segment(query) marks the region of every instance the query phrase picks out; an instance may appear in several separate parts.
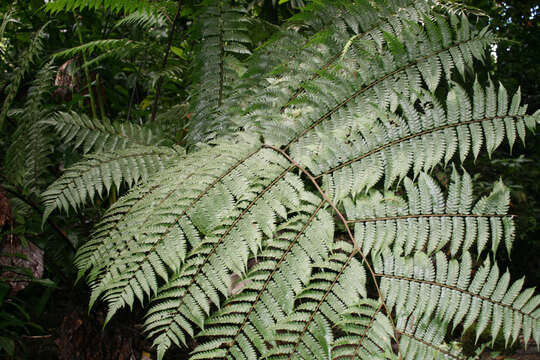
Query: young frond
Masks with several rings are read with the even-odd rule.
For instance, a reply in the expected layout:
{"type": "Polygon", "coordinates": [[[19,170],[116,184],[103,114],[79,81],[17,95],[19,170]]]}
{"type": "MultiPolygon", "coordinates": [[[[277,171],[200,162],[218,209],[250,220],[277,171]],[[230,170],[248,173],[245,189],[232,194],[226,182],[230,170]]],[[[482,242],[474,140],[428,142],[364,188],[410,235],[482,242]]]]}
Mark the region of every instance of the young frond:
{"type": "Polygon", "coordinates": [[[122,184],[130,188],[136,184],[139,180],[144,181],[150,176],[169,166],[173,165],[184,153],[183,149],[173,149],[166,147],[145,147],[140,146],[109,152],[100,152],[86,156],[82,160],[66,170],[63,175],[59,178],[41,195],[45,206],[43,221],[56,209],[63,210],[67,212],[71,209],[78,210],[84,206],[87,201],[94,201],[96,196],[102,196],[109,193],[113,185],[118,193],[122,184]]]}
{"type": "Polygon", "coordinates": [[[71,145],[76,149],[80,147],[84,154],[91,151],[98,152],[110,152],[140,145],[147,146],[154,145],[158,145],[164,141],[162,137],[154,134],[151,130],[132,123],[124,122],[125,123],[111,122],[107,119],[92,119],[86,115],[73,112],[59,112],[42,122],[54,127],[63,142],[71,145]]]}

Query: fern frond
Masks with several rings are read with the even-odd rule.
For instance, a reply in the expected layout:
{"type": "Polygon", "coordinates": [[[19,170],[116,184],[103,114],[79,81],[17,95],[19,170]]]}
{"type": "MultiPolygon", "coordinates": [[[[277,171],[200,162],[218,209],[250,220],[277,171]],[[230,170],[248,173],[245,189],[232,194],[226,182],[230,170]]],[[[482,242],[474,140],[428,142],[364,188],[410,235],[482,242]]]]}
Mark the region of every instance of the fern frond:
{"type": "Polygon", "coordinates": [[[251,53],[249,48],[251,41],[248,33],[247,20],[244,16],[246,10],[235,4],[234,6],[227,0],[207,0],[203,11],[198,18],[197,26],[200,46],[197,51],[193,66],[195,85],[192,91],[194,100],[192,109],[193,114],[189,124],[190,130],[187,140],[191,145],[201,140],[207,140],[211,133],[219,130],[220,125],[216,118],[217,114],[222,106],[224,101],[230,93],[233,82],[238,76],[235,68],[238,62],[237,56],[245,56],[251,53]]]}
{"type": "Polygon", "coordinates": [[[391,340],[394,336],[394,331],[392,323],[382,312],[383,306],[378,300],[369,299],[360,299],[358,303],[350,307],[341,315],[341,319],[337,324],[345,334],[333,342],[332,347],[332,359],[341,359],[345,358],[354,359],[358,358],[363,359],[378,359],[393,358],[393,353],[391,340]]]}
{"type": "Polygon", "coordinates": [[[54,59],[61,58],[72,58],[83,53],[87,55],[91,55],[97,51],[109,51],[113,50],[120,51],[126,51],[125,48],[140,45],[133,41],[128,39],[101,39],[99,40],[91,41],[81,45],[68,49],[57,52],[53,56],[54,59]]]}
{"type": "Polygon", "coordinates": [[[44,106],[46,95],[51,87],[55,68],[50,61],[38,71],[27,92],[27,99],[23,108],[19,111],[18,120],[19,125],[12,136],[12,141],[6,152],[3,166],[7,177],[13,184],[17,184],[27,191],[39,193],[47,181],[46,170],[50,163],[48,157],[52,150],[51,140],[46,127],[38,121],[47,115],[47,110],[44,106]]]}
{"type": "MultiPolygon", "coordinates": [[[[406,101],[400,101],[399,109],[403,116],[387,113],[379,113],[376,107],[371,109],[371,113],[355,121],[351,128],[344,126],[333,129],[332,123],[323,127],[327,133],[318,131],[316,135],[306,135],[304,140],[299,140],[298,145],[293,145],[291,150],[297,159],[301,159],[315,173],[317,178],[323,177],[329,193],[339,200],[351,192],[356,193],[371,187],[384,177],[387,189],[395,180],[401,180],[412,167],[416,175],[421,171],[429,171],[441,161],[448,163],[457,151],[461,161],[465,160],[471,151],[476,159],[484,141],[490,155],[507,137],[509,143],[513,145],[517,132],[524,140],[526,127],[534,128],[540,112],[532,116],[525,113],[526,108],[515,104],[509,112],[505,102],[497,104],[494,87],[488,89],[493,102],[489,111],[477,106],[482,95],[478,94],[473,97],[473,106],[464,90],[459,87],[455,87],[448,93],[446,110],[433,95],[423,92],[414,103],[421,111],[406,101]],[[347,140],[346,144],[337,140],[342,137],[347,140]],[[351,177],[353,171],[357,176],[351,177]]],[[[515,95],[512,103],[517,104],[519,95],[515,95]]]]}
{"type": "Polygon", "coordinates": [[[15,6],[13,5],[3,14],[2,19],[2,21],[0,25],[0,41],[2,41],[4,37],[4,33],[8,23],[16,21],[12,15],[15,13],[15,6]]]}
{"type": "Polygon", "coordinates": [[[43,39],[45,38],[46,34],[45,30],[49,23],[48,21],[37,31],[28,47],[21,56],[21,59],[16,69],[13,74],[10,82],[3,92],[5,92],[5,96],[0,114],[0,129],[2,128],[8,111],[12,103],[16,96],[22,81],[25,75],[29,70],[31,65],[36,59],[39,53],[41,53],[43,49],[43,39]]]}
{"type": "MultiPolygon", "coordinates": [[[[422,339],[413,334],[401,331],[398,332],[400,336],[399,347],[399,351],[404,359],[423,359],[427,358],[437,360],[443,360],[454,359],[458,360],[471,359],[476,359],[476,357],[468,357],[463,354],[461,348],[455,344],[449,344],[445,343],[441,340],[438,341],[422,339]]],[[[440,327],[440,323],[434,319],[430,325],[432,331],[440,327]]]]}
{"type": "Polygon", "coordinates": [[[364,267],[355,257],[356,251],[347,243],[337,243],[332,254],[327,262],[316,264],[317,269],[313,274],[308,284],[295,299],[297,304],[293,312],[283,321],[277,324],[274,338],[276,345],[265,354],[266,358],[273,359],[290,358],[298,356],[305,359],[317,359],[329,357],[333,338],[331,324],[340,321],[339,315],[343,313],[351,306],[359,301],[360,297],[365,298],[366,294],[365,286],[366,278],[364,267]]]}
{"type": "Polygon", "coordinates": [[[366,196],[362,196],[353,201],[345,199],[344,203],[349,223],[355,224],[355,237],[364,254],[377,253],[387,247],[393,248],[394,252],[407,256],[419,251],[424,251],[429,255],[448,246],[452,257],[460,251],[467,252],[476,243],[476,251],[479,256],[490,242],[491,250],[495,254],[503,238],[509,254],[513,243],[515,229],[512,217],[506,215],[510,201],[509,190],[498,182],[492,193],[473,204],[472,179],[467,173],[460,177],[454,169],[452,180],[446,200],[441,190],[435,181],[425,173],[421,174],[416,185],[411,179],[405,178],[406,200],[389,192],[385,194],[375,191],[366,196]]]}
{"type": "Polygon", "coordinates": [[[123,123],[111,122],[107,119],[93,119],[84,114],[72,112],[59,112],[42,122],[54,126],[62,141],[71,145],[76,149],[81,147],[84,154],[91,151],[98,152],[110,152],[139,145],[147,146],[154,145],[158,145],[165,140],[158,135],[153,134],[151,130],[132,123],[123,123]]]}
{"type": "MultiPolygon", "coordinates": [[[[533,290],[521,291],[522,280],[510,286],[508,275],[499,276],[496,265],[474,269],[471,252],[482,260],[490,248],[495,254],[503,239],[510,250],[515,229],[508,214],[508,190],[498,182],[490,194],[474,202],[471,176],[454,172],[446,195],[428,173],[440,164],[448,164],[457,152],[462,162],[471,154],[476,157],[483,146],[491,154],[506,137],[511,145],[539,120],[540,113],[528,116],[517,92],[510,102],[503,87],[476,81],[469,94],[461,83],[472,82],[474,65],[483,60],[494,37],[487,29],[477,29],[466,17],[432,9],[433,1],[361,0],[353,2],[315,2],[336,10],[328,19],[318,19],[302,30],[291,23],[286,33],[295,41],[286,58],[275,60],[272,50],[253,60],[253,67],[237,82],[222,82],[225,11],[229,3],[209,1],[198,23],[206,25],[208,60],[195,66],[201,73],[193,77],[200,85],[191,92],[193,115],[206,123],[191,119],[191,142],[211,138],[212,142],[198,144],[192,152],[128,192],[108,210],[87,244],[83,245],[75,256],[80,278],[85,275],[92,289],[90,305],[101,299],[108,304],[107,323],[118,310],[140,303],[147,308],[145,328],[161,359],[168,347],[185,345],[193,336],[202,339],[192,354],[193,359],[225,358],[252,359],[261,357],[319,359],[339,357],[460,357],[459,348],[444,343],[449,330],[474,326],[479,335],[491,321],[493,338],[502,330],[508,343],[523,333],[525,338],[538,337],[539,296],[533,297],[533,290]],[[255,75],[255,69],[263,69],[266,60],[275,70],[255,75]],[[235,130],[213,140],[222,129],[235,130]]],[[[225,57],[242,72],[245,66],[238,58],[225,57]]]]}
{"type": "Polygon", "coordinates": [[[151,6],[147,1],[143,0],[54,0],[46,3],[46,10],[53,14],[63,11],[72,11],[89,9],[90,10],[96,10],[100,8],[109,9],[115,13],[130,13],[147,9],[151,6]]]}
{"type": "Polygon", "coordinates": [[[124,17],[116,23],[115,27],[126,26],[136,26],[142,29],[148,29],[158,27],[162,27],[167,24],[167,20],[165,16],[161,13],[152,8],[145,11],[135,11],[131,13],[124,17]]]}
{"type": "Polygon", "coordinates": [[[212,176],[210,186],[194,193],[190,191],[182,193],[186,208],[170,219],[170,225],[163,224],[159,233],[151,234],[143,246],[150,248],[153,254],[148,258],[133,258],[134,264],[128,266],[130,275],[117,279],[110,271],[95,285],[92,301],[105,290],[104,297],[109,300],[110,315],[126,304],[131,305],[135,298],[129,294],[134,294],[142,301],[141,295],[157,292],[168,298],[173,292],[177,297],[164,303],[162,319],[153,331],[160,352],[171,345],[172,327],[181,322],[183,330],[175,335],[172,339],[183,338],[182,331],[192,332],[189,320],[201,327],[211,303],[219,304],[219,294],[227,294],[230,282],[229,272],[243,274],[250,254],[257,254],[263,237],[271,237],[275,230],[275,221],[299,204],[299,194],[303,187],[298,178],[288,173],[292,169],[284,159],[268,149],[260,149],[223,172],[212,176]],[[164,261],[155,256],[170,246],[171,237],[174,232],[176,241],[180,235],[189,243],[181,245],[184,250],[173,262],[164,264],[177,272],[164,289],[158,290],[155,282],[145,270],[145,277],[139,277],[149,260],[159,266],[164,261]],[[241,197],[232,198],[234,187],[229,190],[221,184],[230,182],[231,174],[244,185],[241,197]],[[232,259],[222,257],[234,248],[239,256],[232,259]],[[209,204],[207,194],[213,194],[223,200],[209,204]],[[113,290],[112,282],[126,285],[113,290]],[[198,276],[209,271],[213,276],[198,276]],[[186,254],[185,245],[193,250],[186,254]]]}
{"type": "Polygon", "coordinates": [[[179,159],[184,153],[183,149],[175,149],[153,146],[155,147],[133,147],[123,150],[86,155],[85,158],[66,170],[63,175],[52,184],[48,188],[42,195],[45,208],[43,218],[43,222],[56,209],[63,210],[67,212],[71,209],[78,210],[88,201],[93,201],[95,197],[109,193],[112,185],[119,193],[121,185],[126,185],[129,189],[140,180],[145,181],[150,176],[171,165],[179,159]]]}
{"type": "MultiPolygon", "coordinates": [[[[264,52],[259,51],[247,70],[243,84],[239,84],[243,97],[232,102],[231,107],[237,107],[240,102],[252,116],[236,120],[237,124],[244,127],[252,126],[251,122],[256,122],[259,116],[263,118],[275,117],[276,122],[291,101],[303,93],[305,89],[298,86],[320,77],[321,72],[339,65],[339,60],[351,47],[351,42],[366,39],[379,43],[383,41],[383,31],[394,34],[403,27],[402,23],[422,19],[429,9],[425,2],[411,1],[398,1],[370,3],[366,2],[341,2],[321,1],[307,7],[301,14],[313,13],[308,18],[323,21],[323,24],[312,24],[315,33],[307,38],[300,36],[297,32],[283,31],[279,34],[263,48],[264,52]],[[250,96],[251,102],[245,102],[246,94],[250,96]],[[332,11],[335,6],[340,10],[332,11]],[[327,19],[335,22],[326,23],[327,19]],[[270,73],[265,69],[272,68],[270,73]]],[[[294,26],[294,18],[288,26],[294,26]]]]}
{"type": "MultiPolygon", "coordinates": [[[[473,66],[473,58],[482,59],[487,45],[495,39],[486,29],[476,33],[468,28],[468,21],[462,20],[466,24],[461,27],[453,26],[458,35],[452,37],[452,27],[441,17],[436,26],[441,35],[442,41],[431,39],[415,24],[404,27],[400,35],[404,40],[389,34],[385,36],[386,45],[379,54],[379,46],[376,42],[365,39],[358,42],[356,52],[358,57],[341,61],[339,71],[326,71],[324,76],[311,81],[308,91],[294,100],[294,108],[287,108],[283,114],[275,115],[263,112],[252,114],[258,116],[254,120],[262,126],[262,132],[268,142],[279,145],[283,144],[290,149],[297,160],[307,161],[311,156],[319,157],[319,147],[325,147],[325,143],[319,139],[320,134],[327,134],[332,137],[348,134],[348,123],[358,124],[358,114],[364,114],[372,101],[395,111],[399,103],[399,94],[413,101],[421,90],[423,77],[428,84],[437,84],[440,80],[441,72],[429,73],[419,68],[431,62],[442,68],[449,78],[452,73],[452,68],[457,67],[461,74],[465,72],[465,65],[473,66]],[[428,54],[420,49],[426,48],[426,41],[432,51],[428,54]],[[373,59],[365,62],[357,60],[362,58],[373,59]]],[[[315,168],[314,172],[321,171],[315,168]]]]}
{"type": "Polygon", "coordinates": [[[540,295],[533,296],[534,288],[522,290],[523,279],[511,284],[508,271],[501,276],[497,265],[491,266],[488,259],[472,276],[473,264],[471,256],[465,252],[460,260],[449,259],[442,253],[436,253],[433,259],[418,251],[413,257],[396,256],[389,251],[385,251],[375,259],[374,266],[377,276],[381,278],[381,291],[388,307],[395,309],[397,317],[396,324],[400,331],[413,332],[417,338],[424,339],[429,343],[442,341],[450,324],[455,329],[457,325],[462,324],[465,331],[476,322],[476,340],[491,322],[491,336],[494,341],[501,329],[507,344],[516,341],[519,335],[523,333],[525,344],[529,341],[533,332],[537,343],[540,339],[540,312],[538,308],[540,304],[540,295]],[[431,325],[434,321],[440,325],[435,327],[431,325]]]}
{"type": "MultiPolygon", "coordinates": [[[[208,338],[206,342],[195,348],[191,359],[212,359],[216,357],[227,357],[244,352],[245,344],[251,341],[256,346],[258,353],[264,354],[268,351],[264,341],[272,339],[271,325],[279,321],[292,310],[294,298],[308,281],[311,271],[310,262],[319,262],[327,259],[333,244],[333,225],[329,214],[323,209],[324,201],[309,193],[303,193],[300,211],[296,214],[291,214],[291,220],[278,227],[276,232],[278,235],[267,243],[261,254],[257,256],[257,262],[242,280],[246,285],[239,294],[228,299],[221,309],[206,321],[204,328],[199,335],[208,338]],[[268,306],[274,309],[270,315],[267,310],[268,306]],[[260,339],[256,343],[251,339],[260,339]]],[[[161,320],[161,313],[149,314],[145,323],[148,331],[152,331],[155,322],[161,320]]]]}

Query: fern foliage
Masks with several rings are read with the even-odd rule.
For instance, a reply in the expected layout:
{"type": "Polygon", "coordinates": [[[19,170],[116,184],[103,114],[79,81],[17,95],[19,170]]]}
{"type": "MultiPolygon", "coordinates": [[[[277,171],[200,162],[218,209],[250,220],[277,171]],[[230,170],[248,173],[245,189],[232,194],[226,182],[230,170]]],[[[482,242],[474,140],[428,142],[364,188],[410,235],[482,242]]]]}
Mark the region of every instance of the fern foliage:
{"type": "MultiPolygon", "coordinates": [[[[465,9],[433,1],[318,1],[290,21],[249,59],[244,13],[225,1],[205,1],[198,21],[202,42],[192,67],[195,71],[188,140],[189,153],[181,157],[163,148],[163,169],[134,187],[109,208],[88,242],[79,249],[75,262],[80,276],[86,278],[91,288],[90,306],[100,299],[108,304],[107,322],[122,308],[145,307],[144,328],[162,358],[169,347],[197,343],[190,356],[194,359],[465,358],[460,346],[447,341],[472,327],[478,340],[486,330],[493,340],[501,333],[508,346],[522,336],[540,343],[540,297],[501,271],[492,259],[511,252],[516,230],[509,208],[509,191],[500,180],[489,194],[479,197],[474,190],[473,177],[461,168],[468,158],[477,158],[483,149],[490,155],[506,140],[510,148],[540,121],[540,113],[528,114],[519,92],[509,95],[504,87],[477,75],[476,69],[484,63],[495,37],[488,28],[479,28],[465,9]],[[228,72],[234,63],[238,72],[228,72]]],[[[62,113],[51,120],[64,140],[87,152],[93,149],[104,152],[89,156],[52,185],[47,202],[51,208],[76,208],[103,189],[137,181],[142,171],[121,157],[158,151],[144,128],[100,122],[62,113]]]]}
{"type": "MultiPolygon", "coordinates": [[[[36,60],[37,54],[43,51],[43,40],[47,34],[45,30],[49,23],[46,23],[36,31],[29,46],[22,55],[18,66],[13,74],[10,82],[6,87],[4,91],[4,99],[0,114],[0,128],[2,127],[10,107],[17,94],[24,77],[30,68],[30,67],[36,60]]],[[[5,24],[2,25],[4,28],[5,24]]]]}
{"type": "Polygon", "coordinates": [[[382,193],[375,190],[366,196],[360,196],[354,202],[349,198],[345,199],[344,206],[350,222],[355,224],[355,237],[364,254],[376,254],[390,245],[398,253],[408,256],[414,255],[415,251],[423,251],[430,255],[436,251],[448,247],[451,255],[455,256],[464,251],[469,251],[472,246],[478,255],[486,249],[486,245],[491,244],[490,250],[495,254],[503,240],[509,254],[512,246],[515,231],[512,217],[507,215],[509,203],[509,190],[501,183],[497,184],[490,195],[483,197],[475,204],[471,203],[473,192],[471,178],[466,172],[461,178],[454,169],[453,178],[446,200],[437,182],[423,172],[416,183],[407,178],[404,182],[407,200],[392,193],[382,193]]]}
{"type": "Polygon", "coordinates": [[[54,14],[63,11],[72,11],[89,9],[90,10],[101,8],[109,9],[116,13],[122,12],[129,13],[146,9],[150,6],[149,2],[142,0],[83,0],[85,1],[78,0],[74,1],[72,0],[54,0],[46,3],[46,10],[54,14]]]}
{"type": "Polygon", "coordinates": [[[213,137],[213,133],[220,132],[220,119],[219,114],[225,100],[232,93],[234,81],[239,76],[238,72],[243,67],[239,65],[238,57],[249,55],[251,40],[248,33],[247,20],[245,16],[246,10],[240,5],[227,0],[207,0],[201,13],[197,18],[196,30],[200,44],[198,48],[193,62],[194,78],[194,86],[192,90],[193,102],[193,116],[190,122],[190,131],[187,139],[190,144],[213,137]]]}
{"type": "Polygon", "coordinates": [[[86,115],[73,112],[59,112],[44,120],[43,123],[53,126],[63,142],[72,145],[74,149],[80,148],[84,154],[91,151],[100,152],[111,152],[128,148],[133,146],[146,145],[156,145],[165,140],[159,135],[155,135],[152,130],[129,122],[120,123],[111,121],[107,119],[97,119],[91,118],[86,115]]]}
{"type": "Polygon", "coordinates": [[[119,193],[121,185],[125,184],[130,188],[140,180],[144,181],[151,175],[169,166],[180,156],[184,153],[183,149],[176,150],[166,147],[138,147],[89,155],[82,160],[66,170],[61,177],[48,187],[46,191],[42,193],[45,208],[43,220],[47,218],[51,212],[58,208],[67,211],[72,208],[76,210],[82,207],[87,200],[92,200],[98,195],[109,193],[113,185],[119,193]]]}
{"type": "Polygon", "coordinates": [[[20,186],[27,191],[39,193],[44,185],[43,180],[47,178],[47,167],[51,165],[48,157],[52,151],[52,145],[47,126],[41,122],[42,118],[48,116],[48,111],[43,105],[52,86],[52,79],[55,68],[49,61],[38,71],[27,92],[28,99],[22,109],[11,109],[11,115],[17,120],[18,125],[12,136],[13,140],[6,152],[4,163],[7,179],[12,183],[20,186]]]}

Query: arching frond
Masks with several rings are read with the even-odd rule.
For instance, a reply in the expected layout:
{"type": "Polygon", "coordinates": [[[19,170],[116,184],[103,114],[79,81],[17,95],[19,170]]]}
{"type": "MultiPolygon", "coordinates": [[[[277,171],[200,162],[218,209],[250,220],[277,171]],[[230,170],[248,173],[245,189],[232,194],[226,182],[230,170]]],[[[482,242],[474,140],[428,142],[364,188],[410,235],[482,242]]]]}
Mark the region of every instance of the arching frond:
{"type": "Polygon", "coordinates": [[[102,196],[110,191],[113,185],[118,192],[122,184],[130,188],[140,180],[145,181],[148,177],[173,164],[185,153],[183,149],[175,149],[153,146],[155,147],[133,147],[123,150],[86,155],[84,159],[67,169],[62,176],[49,186],[42,196],[45,207],[43,221],[56,209],[63,210],[67,212],[71,209],[78,210],[88,201],[93,201],[96,196],[102,196]]]}
{"type": "Polygon", "coordinates": [[[62,141],[70,144],[75,148],[81,148],[85,154],[91,151],[102,152],[112,152],[119,149],[125,149],[133,146],[142,145],[159,145],[164,140],[160,135],[156,136],[151,130],[132,123],[127,122],[123,123],[111,122],[107,119],[93,119],[83,114],[79,114],[74,112],[60,112],[43,121],[45,123],[54,126],[62,141]]]}
{"type": "Polygon", "coordinates": [[[99,40],[91,41],[81,45],[55,53],[52,58],[72,58],[79,55],[83,53],[90,55],[97,51],[106,51],[115,50],[119,51],[121,48],[124,52],[126,47],[138,45],[134,41],[127,39],[101,39],[99,40]]]}

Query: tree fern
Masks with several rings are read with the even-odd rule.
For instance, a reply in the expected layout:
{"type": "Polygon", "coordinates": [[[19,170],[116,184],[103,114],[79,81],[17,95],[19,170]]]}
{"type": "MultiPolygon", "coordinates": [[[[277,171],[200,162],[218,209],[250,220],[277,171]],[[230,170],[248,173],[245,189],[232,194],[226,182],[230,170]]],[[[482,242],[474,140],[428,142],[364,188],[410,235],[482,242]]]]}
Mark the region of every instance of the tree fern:
{"type": "Polygon", "coordinates": [[[103,298],[108,307],[107,322],[119,310],[139,303],[147,309],[143,327],[162,357],[170,346],[187,346],[189,337],[198,340],[191,358],[282,358],[462,358],[460,346],[447,343],[449,333],[473,327],[477,337],[487,329],[494,339],[501,331],[508,345],[522,335],[539,343],[540,297],[530,289],[522,290],[523,280],[512,283],[488,258],[498,256],[502,242],[510,252],[515,232],[512,216],[508,215],[509,192],[500,181],[490,194],[477,200],[474,196],[472,177],[454,165],[448,189],[443,189],[429,173],[441,172],[454,161],[463,163],[471,154],[475,159],[483,147],[491,155],[506,138],[510,147],[539,121],[540,113],[528,115],[518,92],[511,96],[491,80],[478,80],[474,69],[484,61],[495,38],[487,28],[480,29],[464,15],[436,2],[366,1],[316,3],[314,12],[331,14],[315,21],[294,36],[304,18],[295,18],[277,38],[290,36],[301,49],[286,51],[288,58],[274,58],[281,52],[264,47],[245,64],[253,69],[225,87],[223,67],[225,2],[206,2],[200,24],[207,24],[209,41],[200,48],[208,59],[197,58],[194,66],[201,72],[194,89],[189,142],[213,138],[190,149],[190,153],[131,190],[108,210],[89,241],[80,248],[75,261],[81,277],[86,276],[92,290],[90,305],[103,298]],[[262,76],[255,74],[266,63],[273,67],[262,76]],[[216,123],[231,115],[230,123],[216,123]]]}

